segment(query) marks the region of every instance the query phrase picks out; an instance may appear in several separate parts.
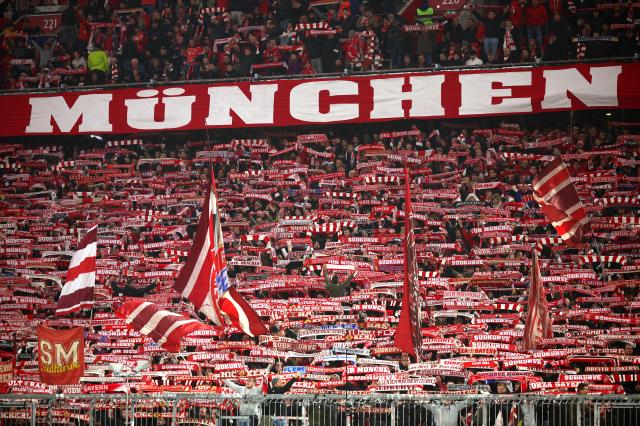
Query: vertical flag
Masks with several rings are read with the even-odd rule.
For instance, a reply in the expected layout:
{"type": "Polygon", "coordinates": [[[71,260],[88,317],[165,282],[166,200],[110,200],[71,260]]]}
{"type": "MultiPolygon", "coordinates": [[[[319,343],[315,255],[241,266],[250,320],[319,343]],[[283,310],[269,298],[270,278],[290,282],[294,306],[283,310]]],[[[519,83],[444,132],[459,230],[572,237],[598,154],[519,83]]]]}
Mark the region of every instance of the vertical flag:
{"type": "Polygon", "coordinates": [[[97,230],[97,224],[89,229],[78,245],[78,249],[72,256],[66,277],[66,281],[56,306],[56,315],[65,315],[73,313],[85,308],[89,308],[93,306],[94,300],[94,293],[96,274],[97,230]]]}
{"type": "Polygon", "coordinates": [[[224,244],[215,191],[215,182],[212,174],[210,189],[204,201],[202,213],[198,228],[190,254],[184,267],[174,286],[184,297],[193,302],[196,307],[215,323],[219,325],[225,325],[225,316],[232,325],[251,336],[265,334],[269,332],[257,314],[235,289],[229,286],[224,250],[224,244]]]}
{"type": "Polygon", "coordinates": [[[84,333],[81,327],[57,330],[42,325],[37,328],[38,348],[38,363],[41,383],[56,385],[77,384],[84,373],[85,364],[84,359],[84,333]]]}
{"type": "Polygon", "coordinates": [[[217,304],[217,297],[213,297],[216,287],[211,283],[214,272],[216,268],[215,261],[220,259],[215,259],[215,248],[213,244],[215,219],[211,216],[217,216],[217,203],[213,183],[210,187],[205,197],[198,226],[190,252],[185,265],[174,283],[174,288],[185,298],[192,302],[197,309],[217,325],[224,325],[224,320],[217,304]]]}
{"type": "Polygon", "coordinates": [[[421,322],[421,316],[420,309],[421,305],[416,261],[415,242],[415,237],[412,225],[412,212],[410,182],[410,175],[407,167],[405,167],[405,206],[404,249],[405,256],[404,271],[403,298],[400,318],[394,341],[396,347],[413,356],[420,361],[422,349],[421,322]]]}
{"type": "Polygon", "coordinates": [[[524,332],[523,341],[523,350],[536,349],[540,339],[552,337],[552,321],[550,317],[546,297],[546,292],[542,281],[537,254],[533,249],[533,258],[531,272],[527,315],[524,332]]]}
{"type": "Polygon", "coordinates": [[[572,247],[579,247],[583,238],[590,230],[590,223],[585,209],[581,202],[568,170],[560,156],[542,168],[533,181],[533,197],[539,204],[545,216],[552,224],[565,243],[572,247]]]}

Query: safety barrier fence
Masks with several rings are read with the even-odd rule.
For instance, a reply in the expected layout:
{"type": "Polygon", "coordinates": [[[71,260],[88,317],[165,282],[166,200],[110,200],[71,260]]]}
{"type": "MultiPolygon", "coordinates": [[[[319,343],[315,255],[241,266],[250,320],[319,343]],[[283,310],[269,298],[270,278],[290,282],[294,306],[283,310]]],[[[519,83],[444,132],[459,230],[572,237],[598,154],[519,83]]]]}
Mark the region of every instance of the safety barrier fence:
{"type": "MultiPolygon", "coordinates": [[[[236,83],[245,81],[252,82],[256,81],[265,82],[273,80],[302,80],[318,78],[340,77],[345,76],[345,72],[335,72],[331,73],[287,75],[261,76],[257,79],[253,77],[241,77],[208,79],[164,81],[160,82],[152,81],[141,83],[125,83],[102,85],[93,85],[54,87],[44,88],[0,89],[0,96],[22,93],[28,93],[32,94],[43,93],[84,92],[100,89],[137,88],[161,86],[183,86],[193,84],[203,84],[236,83]]],[[[636,62],[640,59],[637,55],[621,57],[564,60],[558,61],[530,62],[507,64],[486,64],[479,66],[458,65],[454,66],[436,66],[425,68],[392,68],[388,59],[383,61],[384,68],[378,70],[358,71],[351,68],[347,69],[347,75],[352,76],[381,75],[388,75],[396,73],[420,72],[425,73],[446,71],[481,70],[505,70],[516,67],[520,68],[546,66],[567,66],[575,64],[618,62],[636,62]]]]}
{"type": "Polygon", "coordinates": [[[183,394],[139,395],[114,394],[78,395],[0,395],[0,425],[33,425],[170,426],[185,425],[291,426],[535,426],[640,426],[640,395],[568,395],[548,396],[526,395],[358,395],[351,394],[311,395],[278,395],[238,397],[201,393],[183,394]]]}

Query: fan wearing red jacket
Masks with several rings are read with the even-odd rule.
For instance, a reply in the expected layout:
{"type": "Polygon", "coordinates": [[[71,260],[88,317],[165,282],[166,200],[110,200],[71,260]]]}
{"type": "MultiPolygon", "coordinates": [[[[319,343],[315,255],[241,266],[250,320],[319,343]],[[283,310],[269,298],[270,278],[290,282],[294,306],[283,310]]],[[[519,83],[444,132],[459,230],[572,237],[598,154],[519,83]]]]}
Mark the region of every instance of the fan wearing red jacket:
{"type": "Polygon", "coordinates": [[[525,10],[525,23],[527,27],[527,35],[528,39],[535,39],[540,47],[543,40],[543,29],[548,19],[548,15],[545,7],[537,0],[532,0],[531,4],[525,10]]]}

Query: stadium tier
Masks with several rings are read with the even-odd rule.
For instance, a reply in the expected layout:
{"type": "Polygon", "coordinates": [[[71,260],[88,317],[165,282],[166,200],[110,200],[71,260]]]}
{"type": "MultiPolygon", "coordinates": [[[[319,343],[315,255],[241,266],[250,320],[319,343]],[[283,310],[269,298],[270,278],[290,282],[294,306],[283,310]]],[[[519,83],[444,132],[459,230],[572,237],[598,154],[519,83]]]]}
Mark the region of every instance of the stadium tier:
{"type": "Polygon", "coordinates": [[[8,0],[1,4],[0,87],[13,89],[75,86],[88,84],[162,82],[262,76],[337,73],[386,69],[425,69],[435,67],[492,65],[629,57],[638,55],[638,4],[630,2],[602,2],[594,0],[511,0],[470,2],[458,0],[368,0],[335,1],[317,0],[228,0],[191,2],[144,0],[109,1],[63,0],[52,2],[8,0]]]}
{"type": "Polygon", "coordinates": [[[0,123],[0,425],[64,425],[420,426],[639,426],[640,420],[640,74],[635,3],[562,2],[364,1],[308,1],[75,2],[45,5],[37,1],[2,2],[0,123]]]}

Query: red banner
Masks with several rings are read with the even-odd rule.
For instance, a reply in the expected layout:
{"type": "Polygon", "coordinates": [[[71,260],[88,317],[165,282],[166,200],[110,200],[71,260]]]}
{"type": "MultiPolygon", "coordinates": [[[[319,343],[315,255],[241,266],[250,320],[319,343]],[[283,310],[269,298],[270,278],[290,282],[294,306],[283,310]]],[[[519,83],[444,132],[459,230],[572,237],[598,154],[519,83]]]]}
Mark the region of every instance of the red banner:
{"type": "Polygon", "coordinates": [[[0,363],[0,384],[5,384],[9,382],[13,379],[13,375],[15,366],[15,358],[11,357],[11,358],[7,360],[3,358],[3,359],[0,363]]]}
{"type": "Polygon", "coordinates": [[[62,17],[62,13],[52,13],[50,14],[46,14],[26,15],[22,18],[29,21],[32,28],[39,28],[42,33],[46,34],[50,34],[56,31],[59,27],[61,23],[62,17]]]}
{"type": "Polygon", "coordinates": [[[8,94],[0,97],[0,136],[131,133],[171,130],[192,130],[214,128],[308,125],[312,124],[377,122],[410,118],[431,119],[534,113],[575,109],[611,109],[640,108],[640,63],[605,63],[501,70],[447,71],[436,73],[410,73],[299,80],[277,80],[258,82],[199,84],[106,90],[102,89],[63,93],[25,94],[8,94]]]}
{"type": "Polygon", "coordinates": [[[38,360],[41,382],[52,385],[56,385],[77,384],[84,373],[84,336],[83,329],[80,327],[62,330],[53,329],[45,326],[39,326],[37,330],[38,344],[38,360]]]}

